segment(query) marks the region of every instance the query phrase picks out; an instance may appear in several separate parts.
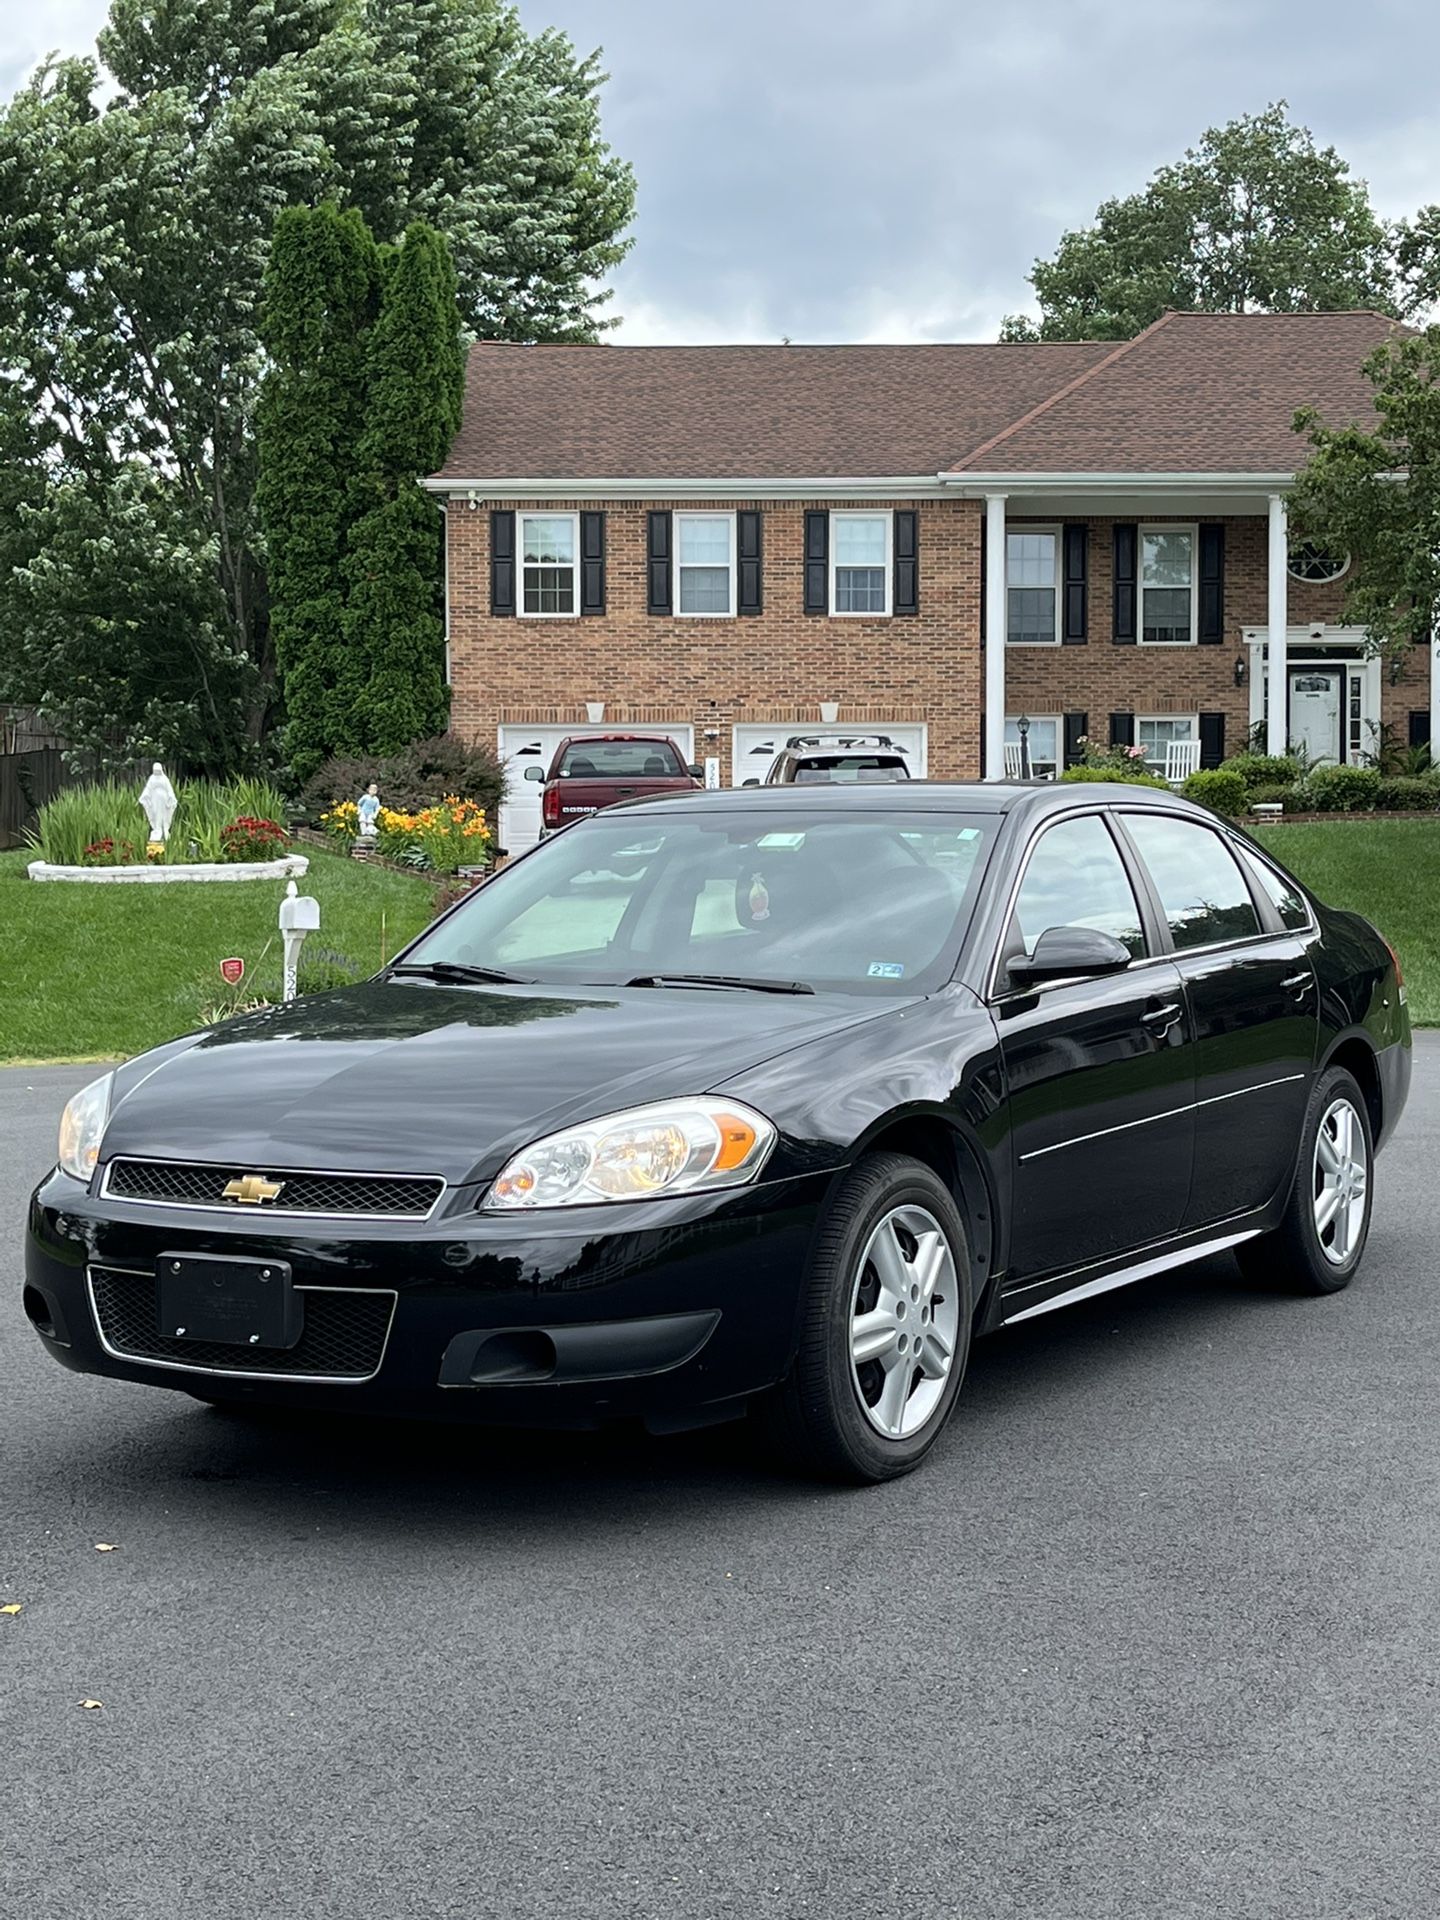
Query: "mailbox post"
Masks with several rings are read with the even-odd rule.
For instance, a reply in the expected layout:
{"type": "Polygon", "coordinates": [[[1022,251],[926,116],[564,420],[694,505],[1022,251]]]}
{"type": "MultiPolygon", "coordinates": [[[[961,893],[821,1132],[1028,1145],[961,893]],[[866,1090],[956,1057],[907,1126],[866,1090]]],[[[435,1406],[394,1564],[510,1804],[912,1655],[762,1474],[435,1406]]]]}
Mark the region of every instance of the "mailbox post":
{"type": "Polygon", "coordinates": [[[280,902],[279,923],[283,941],[283,1000],[288,1002],[296,998],[298,965],[301,948],[308,933],[318,929],[320,922],[319,901],[311,896],[299,897],[296,883],[292,880],[288,884],[286,897],[280,902]]]}

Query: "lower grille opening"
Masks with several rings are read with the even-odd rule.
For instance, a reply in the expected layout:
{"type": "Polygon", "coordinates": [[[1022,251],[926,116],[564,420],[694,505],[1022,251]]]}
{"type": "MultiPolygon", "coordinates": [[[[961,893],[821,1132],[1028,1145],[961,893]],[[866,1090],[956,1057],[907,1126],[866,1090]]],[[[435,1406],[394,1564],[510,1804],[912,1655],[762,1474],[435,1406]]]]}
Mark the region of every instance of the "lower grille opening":
{"type": "Polygon", "coordinates": [[[156,1320],[156,1281],[152,1275],[92,1266],[88,1278],[98,1328],[106,1345],[116,1356],[212,1372],[356,1380],[370,1378],[381,1365],[396,1300],[394,1292],[297,1287],[304,1312],[304,1327],[298,1343],[287,1349],[258,1349],[175,1339],[158,1334],[156,1320]]]}

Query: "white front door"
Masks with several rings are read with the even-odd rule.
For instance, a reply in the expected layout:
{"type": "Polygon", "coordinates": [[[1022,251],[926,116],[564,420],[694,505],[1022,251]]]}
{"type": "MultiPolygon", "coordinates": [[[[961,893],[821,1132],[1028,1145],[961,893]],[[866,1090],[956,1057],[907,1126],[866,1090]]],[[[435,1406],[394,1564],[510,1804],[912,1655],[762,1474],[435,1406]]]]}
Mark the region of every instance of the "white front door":
{"type": "Polygon", "coordinates": [[[499,728],[499,753],[506,766],[507,792],[499,811],[498,843],[514,856],[537,842],[541,831],[541,783],[524,778],[524,768],[536,766],[547,770],[560,740],[571,737],[630,732],[667,737],[676,743],[687,765],[693,760],[693,727],[689,725],[628,726],[621,722],[614,725],[509,725],[499,728]]]}
{"type": "Polygon", "coordinates": [[[791,737],[818,734],[830,738],[886,737],[905,757],[912,778],[923,778],[926,772],[927,728],[923,723],[823,724],[783,722],[768,725],[750,723],[733,727],[731,786],[742,786],[750,782],[763,783],[771,764],[791,737]]]}
{"type": "Polygon", "coordinates": [[[1305,668],[1291,673],[1289,680],[1289,740],[1315,760],[1335,762],[1341,758],[1341,699],[1342,675],[1339,670],[1305,668]]]}

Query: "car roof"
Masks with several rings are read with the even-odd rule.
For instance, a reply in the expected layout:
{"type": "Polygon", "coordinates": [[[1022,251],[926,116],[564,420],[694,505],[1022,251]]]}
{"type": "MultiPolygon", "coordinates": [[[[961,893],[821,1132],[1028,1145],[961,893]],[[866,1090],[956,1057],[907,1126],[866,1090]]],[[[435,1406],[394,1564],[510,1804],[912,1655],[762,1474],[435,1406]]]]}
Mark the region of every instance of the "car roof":
{"type": "Polygon", "coordinates": [[[689,791],[672,795],[641,796],[603,811],[688,807],[719,811],[750,811],[789,806],[838,811],[957,812],[1005,816],[1017,813],[1036,820],[1094,807],[1099,802],[1181,811],[1209,824],[1216,824],[1215,815],[1169,790],[1117,782],[1040,782],[1006,781],[961,783],[911,779],[903,783],[867,785],[764,786],[689,791]]]}

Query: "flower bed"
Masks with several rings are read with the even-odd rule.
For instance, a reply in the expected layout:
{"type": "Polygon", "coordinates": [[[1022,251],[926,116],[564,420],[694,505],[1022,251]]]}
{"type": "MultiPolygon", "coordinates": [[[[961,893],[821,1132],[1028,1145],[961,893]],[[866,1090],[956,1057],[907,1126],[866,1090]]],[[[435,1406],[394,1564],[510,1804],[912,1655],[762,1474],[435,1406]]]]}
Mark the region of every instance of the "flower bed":
{"type": "MultiPolygon", "coordinates": [[[[484,809],[474,802],[453,795],[436,804],[409,813],[381,806],[372,843],[377,854],[395,866],[411,870],[453,875],[465,866],[484,866],[492,856],[493,836],[484,809]]],[[[358,837],[358,806],[354,801],[340,801],[321,816],[321,826],[336,844],[352,845],[358,837]]]]}

